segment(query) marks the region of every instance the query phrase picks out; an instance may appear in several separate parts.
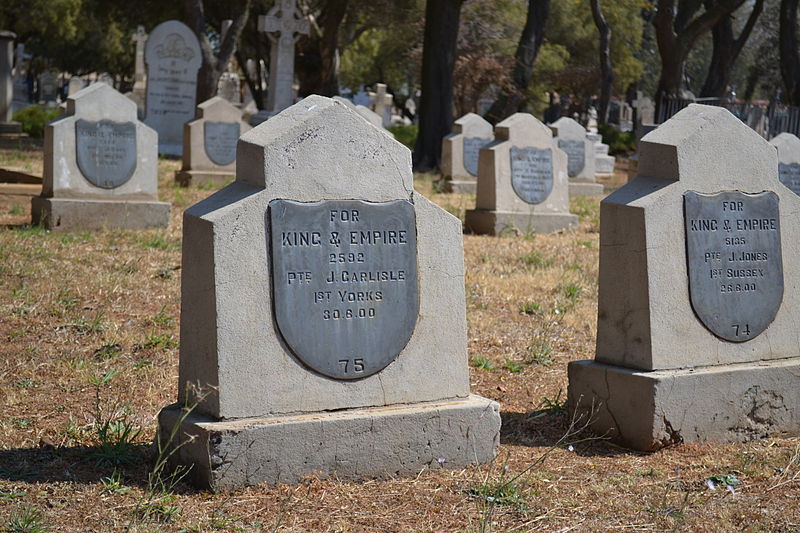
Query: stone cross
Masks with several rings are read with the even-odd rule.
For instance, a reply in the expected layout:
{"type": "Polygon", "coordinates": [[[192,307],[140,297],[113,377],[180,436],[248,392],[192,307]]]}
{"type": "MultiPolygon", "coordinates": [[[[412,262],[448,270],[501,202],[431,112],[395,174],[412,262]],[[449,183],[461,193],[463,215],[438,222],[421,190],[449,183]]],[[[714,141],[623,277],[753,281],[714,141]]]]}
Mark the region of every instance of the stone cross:
{"type": "Polygon", "coordinates": [[[18,79],[22,79],[25,73],[24,68],[25,60],[30,59],[32,56],[29,54],[25,53],[25,45],[22,43],[18,43],[15,50],[15,77],[18,79]]]}
{"type": "Polygon", "coordinates": [[[393,101],[393,96],[385,91],[387,87],[385,84],[378,83],[376,86],[376,92],[369,92],[368,94],[375,112],[382,117],[384,127],[390,126],[391,116],[391,108],[393,101]]]}
{"type": "Polygon", "coordinates": [[[292,87],[294,80],[294,65],[295,45],[300,34],[310,34],[310,24],[308,20],[303,18],[297,9],[295,0],[281,0],[267,14],[259,16],[258,23],[258,31],[267,33],[272,43],[269,74],[269,89],[267,103],[267,109],[275,114],[293,104],[292,87]]]}
{"type": "Polygon", "coordinates": [[[0,33],[0,123],[6,123],[11,121],[12,113],[11,103],[13,98],[13,83],[12,72],[13,50],[13,43],[16,36],[13,32],[2,30],[0,33]]]}
{"type": "Polygon", "coordinates": [[[145,78],[145,70],[144,53],[145,45],[148,35],[145,31],[144,26],[139,25],[136,32],[132,35],[131,40],[136,43],[135,68],[134,91],[139,90],[144,91],[146,87],[145,78]]]}

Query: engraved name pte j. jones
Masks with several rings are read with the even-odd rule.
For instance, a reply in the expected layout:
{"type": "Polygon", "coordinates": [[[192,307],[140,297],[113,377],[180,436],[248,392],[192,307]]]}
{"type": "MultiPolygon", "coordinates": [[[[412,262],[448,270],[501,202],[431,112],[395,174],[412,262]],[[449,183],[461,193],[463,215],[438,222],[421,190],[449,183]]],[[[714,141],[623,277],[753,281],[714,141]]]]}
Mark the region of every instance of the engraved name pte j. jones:
{"type": "Polygon", "coordinates": [[[403,200],[378,203],[357,200],[336,200],[308,203],[285,200],[273,200],[268,208],[271,233],[271,261],[274,311],[280,333],[294,354],[311,369],[335,379],[358,379],[377,373],[393,361],[407,344],[414,330],[418,314],[416,223],[413,203],[403,200]]]}
{"type": "Polygon", "coordinates": [[[124,184],[132,177],[137,164],[136,127],[133,122],[117,122],[109,120],[93,121],[79,119],[75,122],[76,136],[76,157],[78,167],[84,177],[95,186],[106,189],[114,189],[124,184]]]}
{"type": "Polygon", "coordinates": [[[734,191],[724,191],[713,194],[703,194],[688,190],[684,195],[684,206],[687,261],[691,303],[699,319],[711,332],[725,340],[739,342],[751,340],[765,330],[773,320],[781,305],[784,285],[780,231],[779,198],[773,191],[751,194],[734,191]]]}

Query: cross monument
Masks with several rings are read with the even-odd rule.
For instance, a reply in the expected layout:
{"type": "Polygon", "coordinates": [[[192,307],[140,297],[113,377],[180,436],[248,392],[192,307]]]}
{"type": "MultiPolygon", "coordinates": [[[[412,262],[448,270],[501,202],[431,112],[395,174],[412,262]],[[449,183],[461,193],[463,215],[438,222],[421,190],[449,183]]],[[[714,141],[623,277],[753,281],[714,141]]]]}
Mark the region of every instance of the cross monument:
{"type": "Polygon", "coordinates": [[[295,45],[300,34],[310,34],[310,24],[308,20],[302,17],[296,6],[296,0],[281,0],[267,14],[259,16],[258,23],[258,31],[267,33],[272,43],[270,63],[267,108],[271,113],[277,113],[293,104],[292,86],[294,79],[294,67],[295,45]]]}
{"type": "Polygon", "coordinates": [[[134,92],[138,90],[143,92],[146,88],[145,75],[145,70],[144,53],[145,45],[148,35],[145,31],[144,26],[139,25],[136,32],[132,35],[131,40],[136,43],[135,67],[134,92]]]}
{"type": "Polygon", "coordinates": [[[384,128],[390,126],[391,116],[391,108],[393,101],[393,95],[386,93],[387,86],[379,82],[376,86],[376,92],[369,92],[368,94],[373,106],[373,110],[382,118],[384,128]]]}

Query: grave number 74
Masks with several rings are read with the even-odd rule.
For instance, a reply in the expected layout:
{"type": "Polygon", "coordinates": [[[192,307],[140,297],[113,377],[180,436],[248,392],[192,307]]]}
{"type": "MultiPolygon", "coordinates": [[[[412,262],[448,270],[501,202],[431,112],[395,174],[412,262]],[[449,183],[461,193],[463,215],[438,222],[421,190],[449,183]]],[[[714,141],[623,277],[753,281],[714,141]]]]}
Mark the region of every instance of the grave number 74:
{"type": "Polygon", "coordinates": [[[741,330],[741,334],[745,336],[749,336],[751,332],[749,326],[749,324],[745,324],[743,327],[738,324],[735,324],[731,326],[735,329],[735,334],[737,337],[740,336],[740,332],[741,330]]]}
{"type": "Polygon", "coordinates": [[[337,361],[345,374],[352,372],[355,373],[360,373],[364,372],[364,362],[363,358],[355,358],[351,360],[347,359],[337,361]]]}

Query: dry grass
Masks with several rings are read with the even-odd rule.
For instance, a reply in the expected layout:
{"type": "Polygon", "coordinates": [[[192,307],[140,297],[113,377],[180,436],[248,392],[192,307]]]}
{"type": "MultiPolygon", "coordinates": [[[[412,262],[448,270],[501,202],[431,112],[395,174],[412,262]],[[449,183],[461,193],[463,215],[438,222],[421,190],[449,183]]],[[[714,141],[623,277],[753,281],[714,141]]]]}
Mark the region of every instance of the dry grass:
{"type": "MultiPolygon", "coordinates": [[[[135,512],[145,500],[156,413],[176,397],[180,269],[181,210],[212,192],[170,185],[177,161],[160,162],[160,196],[174,205],[171,228],[163,231],[50,234],[29,226],[29,197],[0,195],[0,404],[0,530],[17,531],[11,525],[31,508],[40,511],[42,531],[343,531],[720,531],[787,532],[800,530],[800,439],[779,439],[736,445],[680,445],[652,454],[631,453],[601,441],[582,441],[572,449],[556,445],[570,424],[563,409],[567,361],[592,357],[595,330],[598,233],[596,200],[572,203],[582,220],[580,228],[554,235],[492,237],[464,236],[472,391],[501,402],[503,419],[501,454],[493,464],[453,471],[422,471],[417,477],[353,483],[312,478],[298,487],[255,487],[233,493],[212,495],[178,484],[172,500],[151,511],[176,512],[168,523],[139,519],[135,512]],[[142,431],[125,450],[131,462],[113,466],[99,456],[98,424],[118,420],[142,431]],[[712,492],[704,482],[710,476],[733,473],[741,482],[733,495],[722,487],[712,492]],[[119,481],[107,480],[117,470],[119,481]]],[[[435,194],[429,177],[418,177],[418,190],[458,216],[472,205],[473,197],[435,194]]],[[[42,167],[36,143],[28,150],[0,149],[0,165],[42,167]]],[[[125,458],[111,453],[111,462],[125,458]]]]}

